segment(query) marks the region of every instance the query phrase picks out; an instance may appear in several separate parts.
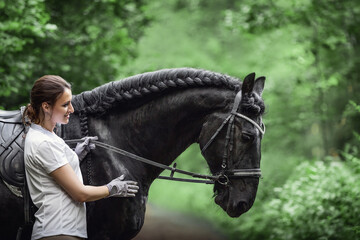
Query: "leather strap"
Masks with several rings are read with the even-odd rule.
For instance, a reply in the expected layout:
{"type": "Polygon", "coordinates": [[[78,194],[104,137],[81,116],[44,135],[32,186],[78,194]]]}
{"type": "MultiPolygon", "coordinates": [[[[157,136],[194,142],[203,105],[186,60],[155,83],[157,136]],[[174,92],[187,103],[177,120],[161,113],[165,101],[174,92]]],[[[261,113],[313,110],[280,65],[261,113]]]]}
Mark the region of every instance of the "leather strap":
{"type": "Polygon", "coordinates": [[[25,177],[23,190],[24,208],[24,213],[25,225],[28,224],[32,224],[31,214],[30,210],[31,200],[29,191],[26,179],[25,177]]]}
{"type": "Polygon", "coordinates": [[[242,95],[242,92],[240,91],[236,94],[233,106],[231,113],[236,113],[240,103],[242,95]]]}
{"type": "Polygon", "coordinates": [[[214,140],[219,133],[228,121],[230,120],[231,116],[230,114],[223,122],[221,125],[216,131],[210,139],[206,144],[201,150],[201,152],[204,152],[214,140]]]}

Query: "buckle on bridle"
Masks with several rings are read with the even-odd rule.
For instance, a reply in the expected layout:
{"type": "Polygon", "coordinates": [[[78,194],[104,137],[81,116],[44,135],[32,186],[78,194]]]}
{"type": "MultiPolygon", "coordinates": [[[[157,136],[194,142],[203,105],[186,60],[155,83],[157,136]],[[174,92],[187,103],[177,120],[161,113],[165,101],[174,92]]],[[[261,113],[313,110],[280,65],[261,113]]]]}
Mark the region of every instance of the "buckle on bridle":
{"type": "Polygon", "coordinates": [[[220,184],[226,186],[228,186],[230,181],[229,180],[228,176],[223,174],[224,175],[217,176],[219,177],[215,180],[220,184]]]}

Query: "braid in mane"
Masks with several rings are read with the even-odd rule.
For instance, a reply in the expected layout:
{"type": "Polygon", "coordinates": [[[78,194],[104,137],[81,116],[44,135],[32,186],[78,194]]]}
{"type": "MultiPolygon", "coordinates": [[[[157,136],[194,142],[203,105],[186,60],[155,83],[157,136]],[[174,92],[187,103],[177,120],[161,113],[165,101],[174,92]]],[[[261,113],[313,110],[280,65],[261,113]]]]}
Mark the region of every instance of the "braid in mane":
{"type": "Polygon", "coordinates": [[[80,114],[80,112],[86,114],[96,114],[101,115],[116,104],[143,97],[153,94],[164,92],[169,89],[204,87],[213,87],[226,88],[230,90],[239,91],[241,87],[241,83],[238,79],[222,74],[209,71],[189,68],[179,68],[175,69],[167,69],[141,74],[126,78],[122,80],[108,83],[96,88],[91,91],[87,91],[75,96],[72,101],[75,109],[75,114],[80,114]]]}

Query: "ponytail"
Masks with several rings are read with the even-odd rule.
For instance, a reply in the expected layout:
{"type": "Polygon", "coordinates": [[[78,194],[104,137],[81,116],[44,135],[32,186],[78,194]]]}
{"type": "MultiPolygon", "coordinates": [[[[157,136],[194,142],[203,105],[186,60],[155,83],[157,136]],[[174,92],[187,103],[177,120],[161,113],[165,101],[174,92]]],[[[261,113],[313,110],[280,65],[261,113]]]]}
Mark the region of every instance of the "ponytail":
{"type": "Polygon", "coordinates": [[[37,115],[34,109],[31,104],[27,104],[27,105],[24,110],[22,116],[22,121],[24,125],[30,125],[32,123],[38,123],[39,121],[39,119],[37,119],[37,115]]]}

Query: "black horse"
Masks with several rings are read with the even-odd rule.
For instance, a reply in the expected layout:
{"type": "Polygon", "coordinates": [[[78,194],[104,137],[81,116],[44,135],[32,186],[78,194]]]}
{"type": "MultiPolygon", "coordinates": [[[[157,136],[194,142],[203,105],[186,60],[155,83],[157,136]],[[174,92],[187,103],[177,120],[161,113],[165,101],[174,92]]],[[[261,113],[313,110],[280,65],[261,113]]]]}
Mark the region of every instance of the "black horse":
{"type": "MultiPolygon", "coordinates": [[[[76,112],[70,117],[70,123],[61,127],[61,136],[65,139],[77,139],[87,135],[98,136],[100,141],[163,164],[170,165],[191,143],[199,143],[213,176],[222,176],[214,183],[215,201],[230,217],[237,217],[251,208],[256,196],[259,178],[250,177],[231,178],[224,174],[236,169],[259,169],[261,156],[260,147],[263,132],[259,127],[264,109],[264,104],[261,96],[264,86],[264,76],[255,80],[255,74],[248,75],[242,83],[237,79],[221,74],[203,70],[184,68],[180,69],[169,69],[137,75],[120,81],[111,82],[94,89],[74,96],[72,102],[76,112]],[[240,104],[234,110],[244,117],[233,117],[233,124],[223,121],[228,118],[238,92],[241,92],[240,104]],[[207,144],[219,128],[218,134],[214,136],[211,145],[207,144]],[[223,122],[225,127],[219,129],[223,122]]],[[[131,239],[139,232],[143,224],[148,192],[151,184],[159,175],[164,170],[122,155],[97,147],[81,165],[84,183],[94,185],[103,185],[122,174],[128,179],[138,181],[140,189],[135,198],[108,198],[87,204],[87,219],[89,239],[131,239]]],[[[7,239],[14,239],[17,228],[23,221],[22,199],[13,195],[0,180],[0,234],[7,239]]]]}

